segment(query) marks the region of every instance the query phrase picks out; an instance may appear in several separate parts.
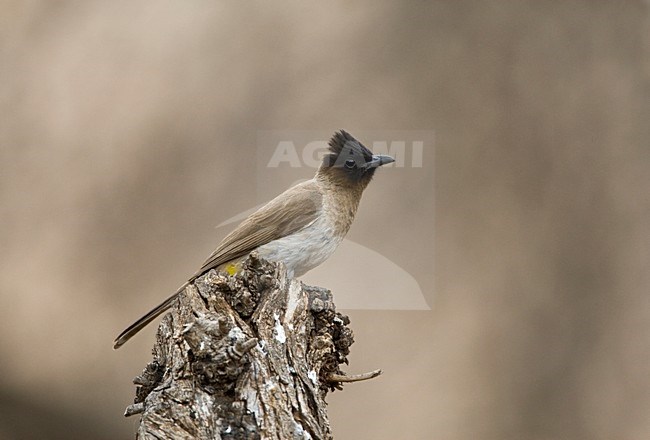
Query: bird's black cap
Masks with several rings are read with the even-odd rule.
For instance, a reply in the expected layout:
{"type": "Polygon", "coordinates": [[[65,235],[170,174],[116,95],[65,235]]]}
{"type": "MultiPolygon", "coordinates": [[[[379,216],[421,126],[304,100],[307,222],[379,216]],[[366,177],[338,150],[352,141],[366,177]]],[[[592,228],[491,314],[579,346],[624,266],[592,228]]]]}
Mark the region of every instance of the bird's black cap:
{"type": "Polygon", "coordinates": [[[371,180],[374,173],[379,166],[389,163],[394,162],[393,158],[389,156],[373,155],[371,151],[346,131],[340,130],[333,135],[329,142],[328,154],[324,156],[321,169],[337,181],[351,183],[361,183],[363,188],[371,180]]]}
{"type": "Polygon", "coordinates": [[[346,131],[340,130],[333,135],[329,142],[329,154],[326,156],[327,166],[344,166],[346,160],[352,159],[356,161],[360,166],[372,160],[372,152],[346,131]]]}

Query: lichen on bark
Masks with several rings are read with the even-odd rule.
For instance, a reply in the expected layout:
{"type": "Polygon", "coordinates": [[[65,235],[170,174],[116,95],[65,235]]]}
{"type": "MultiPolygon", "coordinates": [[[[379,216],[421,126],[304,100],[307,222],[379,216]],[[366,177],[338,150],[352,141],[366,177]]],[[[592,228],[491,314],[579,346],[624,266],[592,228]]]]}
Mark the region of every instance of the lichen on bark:
{"type": "Polygon", "coordinates": [[[336,312],[330,291],[322,288],[307,286],[294,279],[289,279],[283,265],[267,262],[252,253],[244,263],[240,272],[231,276],[212,270],[200,277],[180,294],[177,303],[163,319],[159,327],[151,361],[133,382],[138,385],[134,404],[127,408],[127,415],[142,413],[136,436],[141,439],[157,438],[182,439],[208,438],[215,439],[331,439],[331,433],[325,399],[328,392],[340,387],[341,383],[330,379],[344,375],[339,366],[346,363],[353,337],[348,318],[336,312]]]}

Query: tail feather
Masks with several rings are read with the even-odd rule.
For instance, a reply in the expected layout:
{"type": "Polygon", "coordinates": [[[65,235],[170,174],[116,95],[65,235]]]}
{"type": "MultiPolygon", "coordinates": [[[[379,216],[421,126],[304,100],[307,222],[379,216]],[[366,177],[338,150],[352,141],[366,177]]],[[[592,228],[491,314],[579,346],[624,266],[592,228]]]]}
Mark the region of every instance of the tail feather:
{"type": "Polygon", "coordinates": [[[170,308],[180,293],[190,282],[187,282],[176,291],[175,293],[135,322],[127,328],[115,339],[113,347],[115,349],[119,348],[153,320],[161,314],[170,308]]]}

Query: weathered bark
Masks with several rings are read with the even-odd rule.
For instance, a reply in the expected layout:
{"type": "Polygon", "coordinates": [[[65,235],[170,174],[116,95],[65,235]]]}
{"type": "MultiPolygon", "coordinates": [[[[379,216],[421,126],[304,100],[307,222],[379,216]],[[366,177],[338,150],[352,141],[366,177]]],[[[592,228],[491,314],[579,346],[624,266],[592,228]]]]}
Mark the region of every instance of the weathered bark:
{"type": "Polygon", "coordinates": [[[211,271],[198,279],[181,294],[178,302],[160,324],[153,352],[154,359],[134,381],[138,386],[135,403],[127,409],[126,415],[142,413],[137,439],[177,439],[194,438],[217,439],[331,439],[325,400],[326,393],[347,380],[338,366],[346,360],[353,337],[348,318],[336,312],[330,291],[321,288],[310,287],[287,277],[284,267],[259,259],[254,252],[246,261],[240,273],[231,277],[211,271]]]}

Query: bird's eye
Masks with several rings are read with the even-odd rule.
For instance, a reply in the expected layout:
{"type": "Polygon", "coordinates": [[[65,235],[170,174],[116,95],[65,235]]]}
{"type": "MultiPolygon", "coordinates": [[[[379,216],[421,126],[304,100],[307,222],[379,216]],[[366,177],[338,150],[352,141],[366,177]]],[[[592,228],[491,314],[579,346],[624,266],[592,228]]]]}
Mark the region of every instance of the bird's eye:
{"type": "Polygon", "coordinates": [[[345,161],[345,167],[349,169],[353,169],[355,167],[356,163],[353,159],[349,159],[345,161]]]}

